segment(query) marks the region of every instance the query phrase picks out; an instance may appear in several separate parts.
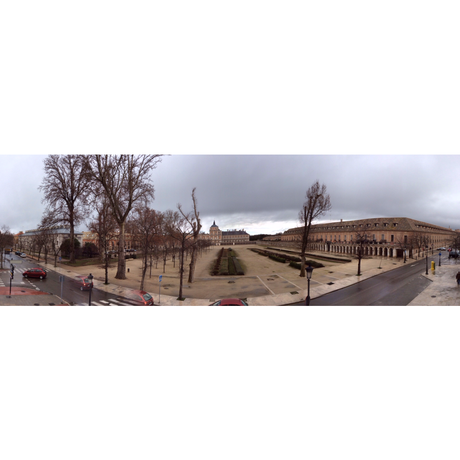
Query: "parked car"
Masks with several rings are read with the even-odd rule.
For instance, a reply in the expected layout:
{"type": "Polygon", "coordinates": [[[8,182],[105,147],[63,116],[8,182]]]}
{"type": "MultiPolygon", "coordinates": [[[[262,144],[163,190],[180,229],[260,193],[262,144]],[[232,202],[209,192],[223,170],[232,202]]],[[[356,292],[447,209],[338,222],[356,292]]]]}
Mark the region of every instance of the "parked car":
{"type": "Polygon", "coordinates": [[[451,258],[455,258],[455,259],[459,257],[459,256],[458,252],[452,250],[452,251],[449,252],[449,256],[447,257],[451,258]]]}
{"type": "Polygon", "coordinates": [[[17,255],[19,255],[23,252],[19,251],[16,251],[15,254],[17,255]]]}
{"type": "Polygon", "coordinates": [[[20,253],[19,256],[23,258],[26,258],[26,254],[24,253],[20,253]]]}
{"type": "Polygon", "coordinates": [[[244,301],[240,299],[235,298],[231,298],[229,299],[223,299],[219,300],[212,304],[210,305],[213,306],[248,306],[248,304],[244,301]]]}
{"type": "Polygon", "coordinates": [[[83,291],[84,290],[90,290],[92,287],[93,289],[93,281],[88,278],[85,276],[78,276],[75,278],[75,282],[78,288],[83,291]]]}
{"type": "Polygon", "coordinates": [[[140,305],[154,305],[154,300],[152,296],[147,292],[142,290],[132,290],[125,296],[132,302],[133,300],[135,304],[140,305]]]}
{"type": "Polygon", "coordinates": [[[23,277],[29,278],[37,278],[42,279],[46,278],[47,274],[47,273],[44,269],[40,268],[31,268],[23,272],[23,277]]]}

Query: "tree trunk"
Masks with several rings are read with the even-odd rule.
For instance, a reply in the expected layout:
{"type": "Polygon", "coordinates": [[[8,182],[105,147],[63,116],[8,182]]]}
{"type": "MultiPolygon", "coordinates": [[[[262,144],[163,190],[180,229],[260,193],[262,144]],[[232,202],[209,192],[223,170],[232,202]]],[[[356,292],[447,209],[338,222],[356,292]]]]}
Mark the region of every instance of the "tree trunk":
{"type": "Polygon", "coordinates": [[[142,274],[141,279],[140,290],[143,291],[144,289],[144,285],[145,279],[148,263],[148,259],[147,251],[144,251],[143,261],[142,268],[142,274]]]}
{"type": "MultiPolygon", "coordinates": [[[[73,221],[71,220],[70,229],[70,258],[69,263],[74,263],[75,261],[75,247],[74,228],[73,221]]],[[[71,218],[72,220],[73,216],[73,213],[71,213],[71,218]]]]}
{"type": "Polygon", "coordinates": [[[183,296],[182,295],[183,279],[184,267],[184,263],[185,243],[183,240],[182,247],[180,253],[180,270],[179,268],[180,274],[180,281],[179,296],[179,300],[182,300],[183,296]]]}
{"type": "Polygon", "coordinates": [[[196,254],[196,247],[194,246],[192,247],[191,256],[191,261],[189,266],[190,268],[189,272],[188,283],[193,283],[194,279],[194,273],[196,262],[197,257],[196,254]]]}
{"type": "Polygon", "coordinates": [[[117,273],[115,277],[117,279],[126,279],[126,262],[124,249],[125,243],[125,223],[123,222],[120,226],[119,244],[118,251],[118,264],[117,273]]]}
{"type": "Polygon", "coordinates": [[[301,254],[301,262],[300,277],[305,277],[306,275],[305,267],[306,265],[306,258],[305,254],[301,254]]]}

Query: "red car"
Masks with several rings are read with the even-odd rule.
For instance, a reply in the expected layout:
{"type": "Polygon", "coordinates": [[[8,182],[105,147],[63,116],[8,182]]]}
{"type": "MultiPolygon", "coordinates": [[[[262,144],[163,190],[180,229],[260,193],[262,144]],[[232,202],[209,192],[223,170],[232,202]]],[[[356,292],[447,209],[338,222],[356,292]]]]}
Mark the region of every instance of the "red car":
{"type": "Polygon", "coordinates": [[[154,300],[152,296],[148,293],[146,291],[136,290],[132,290],[131,293],[126,296],[130,301],[131,302],[133,302],[138,305],[154,305],[154,300]]]}
{"type": "Polygon", "coordinates": [[[88,278],[85,276],[80,276],[76,277],[75,281],[80,290],[88,290],[92,288],[93,286],[93,281],[88,278]]]}
{"type": "Polygon", "coordinates": [[[47,274],[47,273],[44,269],[40,268],[30,268],[32,269],[27,269],[27,270],[23,272],[23,277],[37,278],[42,279],[46,278],[47,274]]]}
{"type": "Polygon", "coordinates": [[[214,302],[216,303],[211,304],[211,306],[248,306],[248,304],[244,301],[240,299],[234,298],[230,298],[232,299],[224,299],[214,302]]]}

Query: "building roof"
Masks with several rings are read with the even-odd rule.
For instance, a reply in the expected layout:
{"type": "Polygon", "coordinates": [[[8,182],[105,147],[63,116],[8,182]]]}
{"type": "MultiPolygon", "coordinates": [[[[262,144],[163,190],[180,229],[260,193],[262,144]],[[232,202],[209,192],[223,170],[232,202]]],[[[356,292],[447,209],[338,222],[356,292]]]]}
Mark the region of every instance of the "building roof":
{"type": "MultiPolygon", "coordinates": [[[[380,217],[378,218],[363,219],[348,221],[332,222],[328,223],[312,225],[311,230],[315,232],[320,231],[343,231],[376,230],[374,231],[385,230],[412,231],[437,232],[441,231],[446,232],[450,232],[454,231],[451,229],[405,217],[380,217]]],[[[303,229],[303,227],[297,227],[286,230],[285,234],[293,233],[297,233],[303,229]]]]}
{"type": "Polygon", "coordinates": [[[242,230],[233,230],[229,231],[223,231],[222,234],[223,236],[238,235],[249,235],[246,231],[242,230]]]}
{"type": "MultiPolygon", "coordinates": [[[[57,228],[53,229],[49,229],[55,234],[70,234],[70,229],[62,228],[57,228]]],[[[28,230],[21,235],[19,236],[27,236],[34,235],[40,233],[40,229],[35,229],[31,230],[28,230]]],[[[76,235],[80,235],[83,233],[77,230],[74,230],[74,234],[76,235]]]]}

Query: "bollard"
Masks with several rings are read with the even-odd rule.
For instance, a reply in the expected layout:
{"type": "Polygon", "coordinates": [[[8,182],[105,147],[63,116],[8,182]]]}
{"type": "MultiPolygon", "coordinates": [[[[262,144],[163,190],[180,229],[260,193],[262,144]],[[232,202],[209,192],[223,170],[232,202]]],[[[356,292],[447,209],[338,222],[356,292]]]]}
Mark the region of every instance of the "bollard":
{"type": "Polygon", "coordinates": [[[431,268],[433,275],[435,272],[435,261],[431,261],[431,268]]]}
{"type": "Polygon", "coordinates": [[[127,268],[127,272],[129,273],[130,272],[130,268],[127,268]]]}

